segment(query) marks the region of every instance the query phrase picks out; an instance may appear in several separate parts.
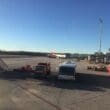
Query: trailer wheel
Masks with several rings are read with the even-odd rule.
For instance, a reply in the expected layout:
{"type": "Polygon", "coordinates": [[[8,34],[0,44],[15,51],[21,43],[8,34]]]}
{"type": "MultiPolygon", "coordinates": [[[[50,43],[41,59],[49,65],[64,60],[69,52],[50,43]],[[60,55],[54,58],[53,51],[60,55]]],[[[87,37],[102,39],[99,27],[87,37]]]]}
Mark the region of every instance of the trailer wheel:
{"type": "Polygon", "coordinates": [[[87,70],[91,69],[89,68],[91,67],[87,66],[87,70]]]}
{"type": "Polygon", "coordinates": [[[96,66],[94,69],[96,72],[98,70],[96,66]]]}
{"type": "Polygon", "coordinates": [[[77,80],[78,74],[77,75],[76,70],[74,70],[75,78],[75,80],[77,80]]]}

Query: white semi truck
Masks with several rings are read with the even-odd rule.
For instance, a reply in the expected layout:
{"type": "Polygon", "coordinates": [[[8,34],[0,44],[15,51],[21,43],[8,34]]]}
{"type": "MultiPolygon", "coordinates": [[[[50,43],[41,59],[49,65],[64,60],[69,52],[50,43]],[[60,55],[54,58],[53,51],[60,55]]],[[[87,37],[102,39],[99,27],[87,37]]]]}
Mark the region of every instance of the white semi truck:
{"type": "Polygon", "coordinates": [[[75,80],[76,78],[76,63],[69,61],[67,62],[65,62],[59,65],[58,72],[58,79],[71,80],[75,80]]]}

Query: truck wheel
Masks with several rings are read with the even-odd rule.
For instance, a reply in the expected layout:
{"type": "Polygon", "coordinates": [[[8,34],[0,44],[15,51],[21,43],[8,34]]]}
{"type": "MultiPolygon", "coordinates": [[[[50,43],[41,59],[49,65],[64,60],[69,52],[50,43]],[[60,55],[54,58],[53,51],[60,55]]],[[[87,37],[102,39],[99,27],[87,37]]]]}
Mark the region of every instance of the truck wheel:
{"type": "Polygon", "coordinates": [[[78,76],[77,74],[75,70],[74,69],[75,79],[76,81],[78,76]]]}
{"type": "Polygon", "coordinates": [[[47,71],[47,76],[50,75],[50,70],[48,73],[47,71]]]}

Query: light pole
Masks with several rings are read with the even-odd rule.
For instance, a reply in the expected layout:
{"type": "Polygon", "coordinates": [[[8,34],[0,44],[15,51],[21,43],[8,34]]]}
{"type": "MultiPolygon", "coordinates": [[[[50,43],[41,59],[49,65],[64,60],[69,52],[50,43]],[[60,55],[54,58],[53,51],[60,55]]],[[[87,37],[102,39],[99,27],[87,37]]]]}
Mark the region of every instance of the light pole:
{"type": "Polygon", "coordinates": [[[99,38],[100,36],[99,41],[100,41],[99,44],[99,53],[101,53],[102,49],[102,40],[103,28],[103,21],[100,17],[99,19],[100,25],[100,34],[99,38]]]}
{"type": "Polygon", "coordinates": [[[103,21],[100,17],[99,19],[100,24],[100,28],[99,41],[99,63],[102,63],[103,61],[103,57],[101,56],[103,56],[101,52],[102,52],[102,40],[103,28],[103,21]]]}

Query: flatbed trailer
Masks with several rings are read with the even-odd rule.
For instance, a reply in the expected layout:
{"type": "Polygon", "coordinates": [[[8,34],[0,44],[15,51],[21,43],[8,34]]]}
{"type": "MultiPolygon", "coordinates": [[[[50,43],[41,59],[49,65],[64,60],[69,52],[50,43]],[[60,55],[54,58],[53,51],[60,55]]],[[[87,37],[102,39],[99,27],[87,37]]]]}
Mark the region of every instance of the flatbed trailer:
{"type": "Polygon", "coordinates": [[[91,65],[87,66],[87,70],[99,71],[108,72],[107,65],[103,64],[99,64],[95,65],[91,65]]]}
{"type": "Polygon", "coordinates": [[[26,73],[28,74],[26,75],[35,76],[40,76],[38,75],[45,76],[50,75],[51,71],[51,68],[50,63],[41,63],[43,62],[39,63],[35,66],[33,68],[31,65],[27,65],[20,67],[22,68],[13,69],[14,72],[20,72],[21,74],[26,73]]]}
{"type": "Polygon", "coordinates": [[[6,71],[9,71],[9,68],[7,64],[6,64],[2,58],[0,58],[0,71],[4,71],[2,72],[6,71]]]}

